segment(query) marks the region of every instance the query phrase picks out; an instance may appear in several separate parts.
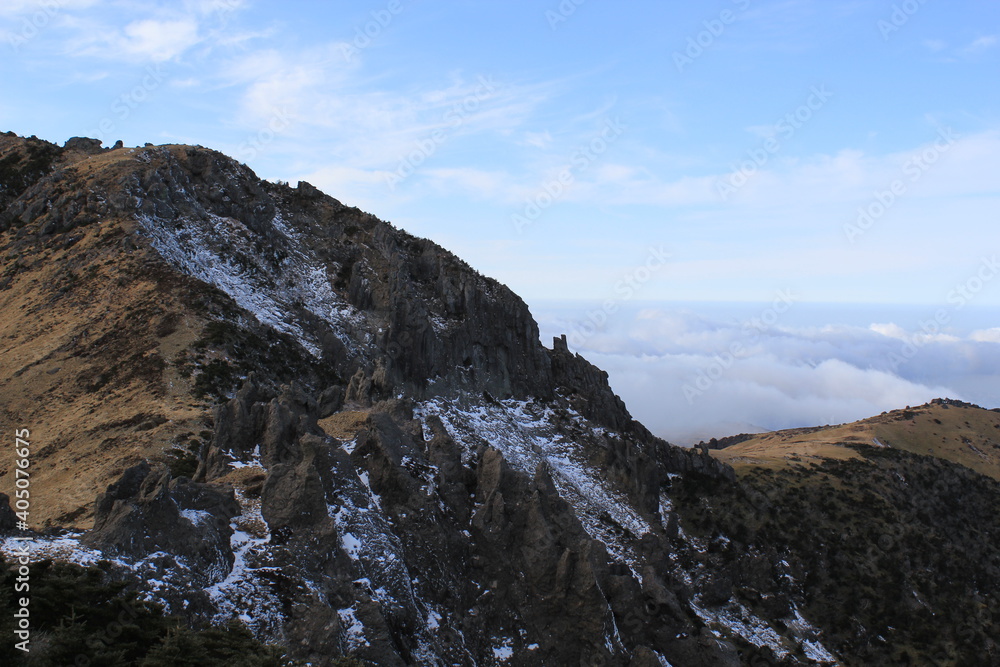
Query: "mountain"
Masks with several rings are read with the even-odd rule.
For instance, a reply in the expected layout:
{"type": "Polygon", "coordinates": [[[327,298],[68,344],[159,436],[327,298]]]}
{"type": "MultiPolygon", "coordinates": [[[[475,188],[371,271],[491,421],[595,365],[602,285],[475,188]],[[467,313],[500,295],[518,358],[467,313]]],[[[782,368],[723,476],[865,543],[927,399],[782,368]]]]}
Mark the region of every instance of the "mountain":
{"type": "MultiPolygon", "coordinates": [[[[30,552],[38,578],[102,582],[201,633],[188,639],[206,664],[223,664],[205,647],[254,639],[287,657],[264,663],[415,665],[733,665],[996,664],[998,556],[1000,486],[971,461],[854,442],[844,456],[816,455],[812,465],[750,465],[749,455],[670,446],[633,419],[601,370],[568,349],[564,336],[545,348],[524,301],[451,254],[300,182],[296,187],[259,180],[247,166],[199,146],[103,147],[80,137],[60,145],[0,134],[0,409],[6,431],[30,430],[30,552]]],[[[31,664],[61,664],[53,655],[90,655],[83,637],[96,622],[68,602],[43,597],[31,664]]],[[[102,651],[122,646],[117,664],[154,664],[183,643],[172,628],[126,645],[110,638],[102,651]]],[[[21,544],[6,498],[0,498],[0,525],[8,531],[1,550],[11,560],[21,544]]],[[[13,446],[0,451],[0,488],[14,495],[17,463],[13,446]]],[[[107,589],[66,584],[95,607],[110,605],[107,589]]],[[[965,432],[943,419],[939,431],[951,442],[965,432]]]]}
{"type": "Polygon", "coordinates": [[[989,410],[957,400],[936,399],[925,405],[886,412],[879,416],[844,425],[794,429],[762,434],[734,436],[720,440],[713,456],[739,469],[744,466],[800,466],[826,459],[861,458],[853,445],[860,444],[892,448],[916,454],[931,456],[962,465],[996,480],[1000,480],[1000,409],[989,410]]]}

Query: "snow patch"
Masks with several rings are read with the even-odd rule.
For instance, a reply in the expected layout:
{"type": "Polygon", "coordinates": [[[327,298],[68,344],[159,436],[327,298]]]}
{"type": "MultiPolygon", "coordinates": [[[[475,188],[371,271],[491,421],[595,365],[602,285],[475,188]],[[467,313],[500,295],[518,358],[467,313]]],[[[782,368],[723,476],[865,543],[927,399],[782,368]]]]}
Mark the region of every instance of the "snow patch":
{"type": "Polygon", "coordinates": [[[203,510],[181,510],[180,514],[195,526],[199,526],[211,520],[213,516],[211,513],[203,510]]]}
{"type": "Polygon", "coordinates": [[[358,560],[358,556],[361,551],[362,545],[360,541],[353,534],[346,532],[341,535],[341,543],[342,547],[353,560],[358,560]]]}
{"type": "MultiPolygon", "coordinates": [[[[651,530],[650,526],[632,507],[627,498],[604,479],[599,468],[584,458],[581,444],[562,435],[558,422],[561,418],[551,406],[531,401],[509,399],[487,404],[464,404],[443,398],[435,398],[419,404],[413,413],[421,420],[425,433],[431,432],[427,419],[431,416],[438,416],[449,434],[462,448],[462,462],[470,463],[478,446],[485,445],[497,448],[511,467],[531,477],[540,464],[547,467],[558,492],[573,508],[590,536],[604,543],[612,557],[627,564],[638,579],[639,560],[632,543],[651,530]]],[[[583,432],[597,433],[599,438],[617,437],[614,433],[593,425],[575,411],[568,410],[562,414],[580,427],[583,432]]]]}
{"type": "Polygon", "coordinates": [[[345,642],[347,646],[348,651],[353,651],[363,647],[369,647],[370,643],[365,636],[363,623],[357,617],[355,607],[349,607],[337,610],[343,629],[345,642]]]}
{"type": "Polygon", "coordinates": [[[329,268],[299,234],[293,232],[279,211],[271,222],[277,241],[267,244],[269,249],[280,248],[285,258],[276,264],[276,256],[267,256],[255,242],[260,236],[239,220],[208,214],[206,220],[186,217],[171,221],[143,214],[137,220],[156,251],[177,269],[221,290],[260,322],[294,338],[314,357],[321,357],[322,349],[319,339],[309,332],[315,329],[305,324],[301,312],[305,311],[329,324],[333,333],[349,349],[359,351],[358,341],[372,342],[365,316],[332,289],[329,276],[329,268]]]}
{"type": "Polygon", "coordinates": [[[512,658],[514,652],[511,643],[512,640],[506,639],[501,645],[492,649],[495,659],[502,662],[506,662],[512,658]]]}
{"type": "Polygon", "coordinates": [[[739,636],[755,646],[762,647],[767,646],[780,658],[787,656],[790,652],[782,643],[782,637],[766,623],[741,604],[733,602],[723,608],[715,610],[710,610],[703,607],[693,599],[690,603],[691,609],[700,617],[717,637],[723,637],[725,633],[720,631],[720,627],[731,633],[739,636]]]}

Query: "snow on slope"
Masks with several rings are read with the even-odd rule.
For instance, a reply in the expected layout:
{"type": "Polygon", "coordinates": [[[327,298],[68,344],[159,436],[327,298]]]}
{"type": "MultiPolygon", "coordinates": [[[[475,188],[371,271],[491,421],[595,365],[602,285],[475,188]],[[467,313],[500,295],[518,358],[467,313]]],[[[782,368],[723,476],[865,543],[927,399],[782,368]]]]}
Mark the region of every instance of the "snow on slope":
{"type": "Polygon", "coordinates": [[[267,575],[280,569],[269,565],[268,547],[271,537],[261,513],[260,500],[247,497],[241,490],[236,489],[235,493],[242,512],[231,524],[233,531],[230,541],[234,556],[233,566],[225,576],[205,589],[218,611],[214,622],[224,623],[231,618],[237,617],[253,630],[256,635],[275,640],[282,639],[283,617],[281,603],[272,591],[267,575]]]}
{"type": "Polygon", "coordinates": [[[371,339],[364,315],[332,290],[327,268],[297,233],[293,233],[279,212],[271,222],[286,254],[278,265],[255,245],[255,235],[239,220],[210,215],[207,221],[185,218],[169,221],[147,215],[136,216],[156,252],[182,272],[218,288],[261,322],[295,338],[315,357],[322,356],[319,341],[296,313],[300,307],[326,323],[348,349],[357,349],[359,340],[370,345],[371,339]]]}
{"type": "MultiPolygon", "coordinates": [[[[425,421],[431,415],[439,417],[453,439],[463,448],[463,463],[468,463],[479,445],[485,444],[500,450],[509,466],[531,477],[540,463],[547,466],[561,497],[570,503],[590,536],[604,543],[613,557],[629,566],[637,578],[639,563],[632,542],[650,531],[650,526],[631,506],[625,497],[602,478],[597,468],[584,459],[582,446],[564,436],[555,425],[557,416],[552,407],[531,401],[509,399],[490,404],[460,405],[458,401],[439,397],[421,403],[415,410],[415,416],[424,422],[425,433],[431,432],[425,421]]],[[[600,427],[588,424],[584,418],[575,412],[568,412],[571,419],[600,437],[615,435],[600,427]]]]}
{"type": "MultiPolygon", "coordinates": [[[[539,402],[510,399],[489,403],[476,403],[441,397],[419,403],[414,414],[423,422],[425,434],[431,433],[426,419],[433,415],[441,419],[450,436],[463,448],[463,463],[468,463],[480,445],[488,445],[500,450],[511,467],[531,476],[540,462],[547,465],[561,497],[571,504],[589,535],[605,544],[611,557],[628,565],[638,581],[641,565],[633,544],[652,528],[634,509],[625,496],[604,479],[599,468],[584,459],[584,445],[566,437],[557,423],[559,416],[551,406],[539,402]]],[[[704,608],[696,597],[690,604],[692,611],[706,622],[717,636],[740,636],[755,646],[769,646],[778,657],[790,654],[789,640],[801,646],[808,658],[820,664],[831,664],[837,661],[814,637],[819,633],[795,609],[795,620],[789,624],[792,639],[785,639],[766,622],[736,600],[716,609],[704,608]]],[[[615,433],[591,424],[575,411],[567,410],[567,416],[585,433],[595,433],[598,438],[616,437],[615,433]]],[[[694,552],[705,553],[707,546],[704,541],[687,534],[681,528],[679,535],[694,552]]],[[[700,563],[680,574],[690,585],[707,574],[700,563]]],[[[672,509],[669,497],[662,493],[659,506],[663,517],[672,509]]]]}
{"type": "Polygon", "coordinates": [[[357,475],[348,484],[338,489],[340,496],[339,505],[328,505],[328,513],[336,525],[343,549],[355,563],[363,578],[357,581],[366,586],[371,597],[389,608],[414,608],[418,606],[410,575],[403,556],[403,545],[393,531],[390,521],[382,511],[378,496],[367,483],[367,474],[357,475]]]}

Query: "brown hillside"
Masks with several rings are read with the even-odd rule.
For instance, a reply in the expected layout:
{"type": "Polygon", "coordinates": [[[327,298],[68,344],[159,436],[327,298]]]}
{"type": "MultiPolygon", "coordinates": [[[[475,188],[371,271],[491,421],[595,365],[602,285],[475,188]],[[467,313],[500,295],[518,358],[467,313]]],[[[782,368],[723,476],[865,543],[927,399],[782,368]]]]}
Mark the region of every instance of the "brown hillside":
{"type": "Polygon", "coordinates": [[[917,454],[933,456],[962,465],[1000,481],[1000,412],[956,401],[937,399],[928,404],[889,412],[853,423],[826,427],[793,429],[761,434],[729,447],[711,452],[713,456],[734,466],[738,472],[745,472],[756,467],[781,468],[817,463],[826,458],[840,459],[860,457],[849,445],[860,444],[891,447],[917,454]]]}
{"type": "MultiPolygon", "coordinates": [[[[206,429],[206,403],[193,400],[190,380],[171,362],[197,339],[206,321],[189,310],[177,295],[176,274],[161,271],[157,261],[147,250],[124,251],[130,231],[128,222],[106,221],[80,231],[70,248],[40,240],[19,245],[6,236],[1,247],[5,266],[18,265],[12,281],[0,294],[0,391],[4,396],[2,417],[8,433],[17,427],[31,430],[32,526],[40,527],[51,523],[87,526],[94,498],[127,467],[145,458],[161,458],[165,443],[206,429]]],[[[6,488],[13,458],[11,447],[0,449],[0,478],[6,488]]]]}
{"type": "MultiPolygon", "coordinates": [[[[185,442],[207,428],[208,403],[192,398],[192,379],[173,363],[201,334],[207,320],[189,307],[203,286],[170,270],[155,253],[136,240],[133,221],[99,218],[97,224],[80,225],[67,234],[47,234],[48,216],[38,216],[26,223],[16,220],[0,237],[0,415],[6,440],[11,444],[14,429],[30,428],[32,497],[30,524],[37,529],[52,524],[86,527],[91,523],[94,498],[127,467],[143,459],[164,459],[165,443],[185,442]]],[[[99,200],[102,184],[124,172],[119,163],[128,158],[126,148],[94,156],[72,151],[61,151],[52,167],[66,192],[87,192],[99,200]]],[[[12,488],[12,446],[0,447],[0,488],[12,488]]],[[[0,155],[9,156],[25,149],[25,139],[0,135],[0,155]]],[[[91,215],[85,203],[79,215],[91,215]]]]}

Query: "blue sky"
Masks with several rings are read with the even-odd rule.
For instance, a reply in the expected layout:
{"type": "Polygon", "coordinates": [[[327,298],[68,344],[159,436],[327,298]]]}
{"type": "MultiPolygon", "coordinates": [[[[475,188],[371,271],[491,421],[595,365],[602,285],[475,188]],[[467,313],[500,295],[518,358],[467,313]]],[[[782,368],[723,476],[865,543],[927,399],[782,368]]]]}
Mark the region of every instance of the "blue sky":
{"type": "MultiPolygon", "coordinates": [[[[68,0],[8,0],[0,10],[0,127],[60,142],[73,135],[102,136],[108,143],[187,142],[218,148],[245,161],[265,178],[312,182],[340,199],[441,243],[527,298],[600,298],[659,247],[668,249],[672,261],[641,287],[643,299],[767,301],[779,290],[795,288],[806,301],[940,303],[993,252],[1000,190],[1000,2],[849,2],[728,0],[702,3],[633,2],[625,6],[596,0],[307,3],[222,0],[155,2],[68,0]],[[859,207],[878,214],[859,222],[859,207]]],[[[1000,289],[981,289],[976,302],[1000,305],[1000,289]]]]}
{"type": "Polygon", "coordinates": [[[107,143],[197,143],[229,153],[270,180],[307,180],[339,199],[441,244],[525,297],[547,334],[596,328],[571,344],[610,370],[613,384],[647,422],[663,421],[663,402],[677,401],[676,421],[696,416],[682,431],[665,422],[660,432],[678,438],[722,428],[714,415],[738,402],[732,422],[764,428],[856,417],[941,394],[1000,404],[1000,324],[991,317],[1000,302],[1000,233],[1000,1],[719,0],[701,3],[479,0],[347,2],[6,0],[0,8],[0,128],[59,142],[74,136],[97,136],[107,143]],[[746,345],[748,352],[692,402],[683,389],[746,334],[746,323],[788,295],[795,305],[746,345]],[[710,311],[662,305],[681,302],[743,304],[710,311]],[[888,363],[900,344],[918,350],[902,367],[888,363]],[[884,388],[859,403],[857,382],[884,388]],[[800,306],[811,303],[842,304],[817,311],[800,306]],[[928,329],[937,312],[945,319],[928,329]]]}

